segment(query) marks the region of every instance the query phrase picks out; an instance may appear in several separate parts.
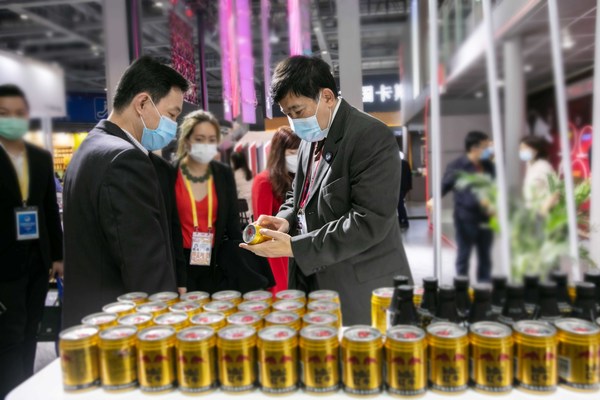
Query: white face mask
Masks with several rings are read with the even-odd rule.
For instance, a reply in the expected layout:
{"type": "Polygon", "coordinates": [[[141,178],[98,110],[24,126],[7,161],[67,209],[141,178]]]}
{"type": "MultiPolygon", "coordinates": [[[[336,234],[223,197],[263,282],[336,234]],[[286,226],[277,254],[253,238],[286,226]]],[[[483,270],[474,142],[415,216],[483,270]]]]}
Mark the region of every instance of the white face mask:
{"type": "Polygon", "coordinates": [[[297,172],[298,160],[298,155],[296,154],[291,154],[293,155],[289,155],[285,156],[286,167],[288,172],[291,173],[295,174],[297,172]]]}
{"type": "Polygon", "coordinates": [[[533,153],[531,150],[527,149],[524,149],[519,151],[519,157],[522,161],[527,162],[532,161],[534,157],[533,153]]]}
{"type": "Polygon", "coordinates": [[[214,159],[218,152],[217,148],[217,144],[192,143],[189,152],[189,156],[194,160],[199,163],[203,164],[207,164],[214,159]]]}

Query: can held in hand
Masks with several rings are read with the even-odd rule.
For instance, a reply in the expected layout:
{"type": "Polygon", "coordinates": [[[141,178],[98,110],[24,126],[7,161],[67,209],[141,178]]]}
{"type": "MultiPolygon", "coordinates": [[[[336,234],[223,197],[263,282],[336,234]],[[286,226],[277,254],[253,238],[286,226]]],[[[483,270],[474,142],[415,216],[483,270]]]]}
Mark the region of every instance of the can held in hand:
{"type": "Polygon", "coordinates": [[[515,344],[514,350],[515,376],[515,380],[517,387],[527,390],[538,392],[551,392],[556,390],[557,384],[557,344],[556,329],[547,322],[541,321],[524,320],[516,322],[513,326],[514,332],[513,336],[515,344]]]}
{"type": "Polygon", "coordinates": [[[383,387],[383,378],[382,374],[383,362],[383,342],[381,333],[375,328],[369,326],[357,325],[347,329],[343,335],[341,347],[342,349],[342,379],[344,386],[344,391],[351,394],[360,395],[370,395],[380,393],[383,387]]]}
{"type": "Polygon", "coordinates": [[[248,224],[244,229],[242,235],[245,243],[251,245],[259,244],[272,239],[271,237],[261,234],[260,231],[262,227],[256,224],[248,224]]]}
{"type": "Polygon", "coordinates": [[[122,295],[117,298],[117,301],[122,302],[133,302],[137,305],[142,304],[148,301],[148,294],[144,292],[131,292],[126,294],[122,295]]]}
{"type": "Polygon", "coordinates": [[[243,312],[254,312],[262,316],[263,318],[270,313],[271,308],[268,302],[262,301],[245,301],[237,306],[238,311],[243,312]]]}
{"type": "Polygon", "coordinates": [[[379,330],[382,335],[387,331],[387,311],[390,305],[394,289],[391,287],[385,287],[383,288],[376,289],[372,292],[371,303],[371,318],[372,320],[371,325],[379,330]]]}
{"type": "Polygon", "coordinates": [[[262,318],[259,314],[252,312],[237,312],[227,317],[227,321],[228,325],[243,325],[252,326],[257,332],[264,327],[264,322],[262,318]]]}
{"type": "Polygon", "coordinates": [[[427,334],[429,361],[429,374],[428,378],[431,389],[441,392],[457,392],[466,391],[468,386],[468,370],[469,342],[466,329],[456,324],[448,322],[439,322],[431,324],[427,327],[427,334]]]}
{"type": "Polygon", "coordinates": [[[139,332],[144,329],[153,325],[153,318],[152,314],[148,313],[139,313],[129,314],[118,319],[118,324],[128,326],[135,326],[139,332]]]}
{"type": "Polygon", "coordinates": [[[236,306],[232,302],[226,301],[212,301],[205,304],[204,303],[203,308],[205,312],[216,312],[223,313],[226,317],[236,312],[236,306]]]}
{"type": "Polygon", "coordinates": [[[293,290],[289,289],[291,290],[284,290],[277,293],[276,293],[275,297],[275,301],[289,300],[293,300],[301,302],[305,304],[306,304],[306,293],[303,291],[297,290],[293,290]]]}
{"type": "Polygon", "coordinates": [[[339,320],[336,314],[325,312],[311,312],[304,315],[303,320],[303,327],[311,325],[328,326],[334,327],[334,328],[338,329],[339,325],[339,320]]]}
{"type": "Polygon", "coordinates": [[[170,326],[178,332],[188,326],[189,319],[187,313],[182,313],[170,312],[168,313],[159,315],[153,320],[155,325],[160,326],[170,326]]]}
{"type": "Polygon", "coordinates": [[[259,383],[263,392],[275,394],[292,392],[296,390],[298,386],[298,374],[297,370],[298,354],[298,343],[297,332],[292,328],[288,326],[270,326],[259,331],[257,343],[258,375],[259,383]]]}
{"type": "Polygon", "coordinates": [[[210,294],[206,292],[200,291],[194,291],[192,292],[188,292],[180,296],[180,300],[183,301],[193,301],[197,303],[201,306],[209,302],[210,302],[210,294]]]}
{"type": "Polygon", "coordinates": [[[222,390],[230,392],[240,392],[249,391],[254,388],[256,380],[256,333],[255,329],[249,326],[227,326],[219,331],[217,341],[219,377],[222,390]]]}
{"type": "Polygon", "coordinates": [[[258,291],[253,291],[245,293],[243,296],[243,300],[246,301],[263,301],[270,305],[272,304],[273,300],[273,296],[271,292],[262,290],[256,290],[258,291]]]}
{"type": "Polygon", "coordinates": [[[301,328],[302,321],[298,314],[294,312],[279,311],[275,311],[265,317],[265,326],[280,325],[290,326],[298,332],[301,328]]]}
{"type": "Polygon", "coordinates": [[[193,325],[203,326],[207,326],[212,328],[216,333],[221,329],[227,325],[226,318],[223,313],[213,312],[205,312],[193,316],[190,320],[193,325]]]}
{"type": "Polygon", "coordinates": [[[334,302],[339,304],[340,302],[339,293],[335,291],[331,290],[318,290],[309,293],[308,298],[308,302],[319,301],[329,301],[334,302]]]}
{"type": "Polygon", "coordinates": [[[174,292],[170,292],[166,291],[168,292],[162,292],[156,293],[152,295],[149,297],[149,301],[152,302],[159,301],[167,304],[167,306],[171,306],[179,301],[179,297],[178,293],[174,292]]]}
{"type": "Polygon", "coordinates": [[[215,332],[212,328],[204,326],[194,326],[183,330],[176,335],[177,371],[177,379],[180,391],[187,393],[198,393],[213,390],[217,385],[216,356],[216,337],[215,332]]]}
{"type": "Polygon", "coordinates": [[[117,314],[101,312],[102,313],[95,313],[87,316],[82,319],[82,325],[95,326],[101,331],[111,327],[117,325],[117,321],[118,317],[117,314]]]}
{"type": "Polygon", "coordinates": [[[512,330],[507,326],[499,323],[483,321],[471,325],[469,337],[471,345],[471,380],[475,389],[487,392],[506,392],[512,390],[513,376],[513,345],[512,330]]]}
{"type": "Polygon", "coordinates": [[[169,307],[166,303],[158,301],[154,301],[138,305],[136,308],[136,312],[143,313],[150,313],[154,318],[160,315],[168,312],[168,307],[169,307]]]}
{"type": "Polygon", "coordinates": [[[115,302],[105,305],[101,310],[105,313],[116,314],[118,318],[128,314],[136,313],[136,304],[133,302],[127,301],[129,302],[115,302]]]}
{"type": "Polygon", "coordinates": [[[342,317],[341,308],[340,304],[335,302],[329,301],[319,300],[321,301],[315,301],[308,304],[307,307],[308,312],[323,312],[335,314],[338,318],[338,328],[342,328],[342,317]]]}
{"type": "Polygon", "coordinates": [[[138,333],[138,378],[141,391],[146,392],[161,392],[168,391],[174,388],[176,380],[175,361],[175,331],[172,327],[164,326],[156,326],[147,328],[138,333]]]}
{"type": "Polygon", "coordinates": [[[386,379],[386,383],[389,393],[401,396],[414,396],[424,394],[427,387],[427,342],[425,333],[421,328],[405,325],[398,325],[388,330],[385,345],[386,379]]]}
{"type": "Polygon", "coordinates": [[[198,303],[194,301],[181,301],[169,307],[169,312],[183,313],[187,314],[189,318],[194,315],[198,314],[202,312],[202,306],[198,303]]]}
{"type": "Polygon", "coordinates": [[[138,329],[134,326],[115,326],[99,333],[99,364],[101,384],[104,389],[110,391],[114,391],[128,389],[135,387],[138,383],[137,376],[137,351],[136,347],[137,341],[136,335],[138,329]]]}
{"type": "Polygon", "coordinates": [[[232,303],[236,306],[242,302],[242,295],[239,291],[231,290],[227,290],[223,291],[217,292],[212,295],[212,301],[227,301],[232,303]]]}
{"type": "Polygon", "coordinates": [[[314,393],[323,393],[334,392],[339,389],[340,376],[339,365],[339,341],[337,328],[326,326],[313,325],[303,328],[300,332],[300,338],[299,342],[300,352],[300,370],[299,374],[300,381],[307,392],[314,393]]]}
{"type": "Polygon", "coordinates": [[[579,319],[568,318],[559,320],[554,324],[558,330],[558,372],[561,385],[571,389],[586,391],[594,391],[599,389],[600,373],[600,328],[591,322],[579,319]]]}
{"type": "Polygon", "coordinates": [[[83,325],[79,325],[66,329],[59,334],[59,352],[60,352],[63,386],[65,391],[77,391],[86,389],[95,386],[99,383],[98,358],[98,328],[94,326],[83,325]]]}

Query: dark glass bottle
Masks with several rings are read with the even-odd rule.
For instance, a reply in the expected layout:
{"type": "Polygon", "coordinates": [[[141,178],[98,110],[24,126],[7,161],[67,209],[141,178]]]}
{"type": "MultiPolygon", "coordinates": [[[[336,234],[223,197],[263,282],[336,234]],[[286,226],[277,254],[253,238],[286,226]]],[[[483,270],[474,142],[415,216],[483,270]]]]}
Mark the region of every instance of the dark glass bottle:
{"type": "Polygon", "coordinates": [[[524,299],[525,307],[529,317],[533,316],[539,300],[539,284],[540,278],[539,274],[535,273],[526,273],[523,278],[524,286],[524,299]]]}
{"type": "Polygon", "coordinates": [[[492,311],[497,317],[501,314],[506,298],[506,294],[507,276],[492,276],[492,311]]]}
{"type": "Polygon", "coordinates": [[[399,306],[400,297],[399,292],[399,287],[402,285],[406,285],[409,283],[403,283],[408,281],[408,277],[401,275],[397,275],[393,277],[394,285],[394,292],[392,296],[391,302],[386,316],[387,322],[387,326],[388,328],[392,326],[392,314],[398,310],[399,306]]]}
{"type": "Polygon", "coordinates": [[[550,280],[556,283],[556,291],[557,299],[559,310],[562,316],[566,317],[570,315],[572,311],[572,303],[568,291],[568,276],[566,272],[556,270],[551,272],[550,276],[550,280]]]}
{"type": "Polygon", "coordinates": [[[433,322],[447,322],[462,323],[458,313],[456,301],[456,293],[454,287],[447,285],[440,285],[438,293],[438,304],[436,312],[433,319],[433,322]]]}
{"type": "Polygon", "coordinates": [[[595,296],[596,287],[593,283],[587,282],[578,282],[576,285],[576,299],[572,309],[571,317],[587,320],[595,323],[597,318],[600,316],[596,307],[595,296]]]}
{"type": "Polygon", "coordinates": [[[409,279],[410,278],[404,275],[397,275],[393,277],[393,287],[396,288],[399,286],[406,285],[410,285],[409,279]]]}
{"type": "Polygon", "coordinates": [[[421,325],[424,330],[430,323],[436,311],[438,302],[438,279],[434,277],[424,277],[423,280],[423,289],[424,289],[421,306],[418,310],[419,316],[421,320],[421,325]]]}
{"type": "Polygon", "coordinates": [[[398,297],[396,302],[398,307],[391,312],[390,322],[390,326],[403,325],[409,325],[420,326],[420,320],[413,302],[413,295],[414,291],[413,286],[407,285],[401,285],[396,288],[394,295],[398,297]]]}
{"type": "Polygon", "coordinates": [[[595,286],[595,297],[596,307],[599,312],[600,312],[600,270],[590,270],[584,273],[584,281],[586,282],[593,283],[595,286]]]}
{"type": "Polygon", "coordinates": [[[472,324],[483,321],[490,321],[493,319],[491,309],[491,297],[492,289],[489,284],[473,284],[474,296],[474,300],[471,306],[468,318],[468,323],[472,324]]]}
{"type": "Polygon", "coordinates": [[[460,318],[464,321],[468,318],[468,314],[471,306],[471,303],[469,295],[469,280],[468,276],[463,276],[459,275],[454,277],[454,285],[456,296],[456,301],[458,313],[460,318]]]}
{"type": "Polygon", "coordinates": [[[559,308],[557,298],[557,286],[555,282],[547,281],[539,284],[539,297],[540,295],[539,307],[534,315],[534,319],[544,320],[549,322],[553,322],[562,317],[559,308]]]}
{"type": "Polygon", "coordinates": [[[511,283],[507,285],[506,294],[506,300],[501,314],[498,318],[498,322],[511,326],[516,322],[529,318],[528,317],[525,307],[524,298],[524,289],[523,285],[515,283],[511,283]]]}

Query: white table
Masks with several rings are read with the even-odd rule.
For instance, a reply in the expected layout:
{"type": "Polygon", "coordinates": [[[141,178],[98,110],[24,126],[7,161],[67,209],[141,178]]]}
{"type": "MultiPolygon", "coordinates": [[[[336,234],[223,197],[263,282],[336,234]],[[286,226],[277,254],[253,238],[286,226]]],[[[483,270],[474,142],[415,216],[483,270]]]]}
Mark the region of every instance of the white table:
{"type": "MultiPolygon", "coordinates": [[[[146,395],[138,389],[120,393],[109,393],[99,388],[81,393],[68,393],[63,391],[60,364],[60,359],[57,359],[10,393],[5,400],[95,400],[118,399],[137,400],[141,398],[154,399],[182,399],[189,400],[191,397],[176,390],[168,393],[146,395]]],[[[536,395],[523,392],[519,390],[514,390],[504,395],[488,395],[469,390],[466,394],[461,394],[457,396],[451,396],[439,394],[429,391],[418,399],[433,400],[447,400],[452,397],[473,400],[492,400],[496,399],[525,400],[596,400],[600,399],[600,392],[590,393],[581,393],[560,388],[552,395],[536,395]]],[[[198,398],[213,400],[230,399],[242,400],[247,399],[273,399],[273,396],[268,396],[257,390],[246,394],[229,394],[219,391],[207,393],[196,396],[198,398]]],[[[351,397],[340,391],[328,396],[315,396],[307,394],[301,391],[297,391],[286,395],[280,395],[276,397],[292,398],[296,400],[308,399],[312,400],[319,399],[354,399],[358,397],[351,397]]],[[[380,395],[367,398],[384,398],[392,396],[384,392],[380,395]]]]}

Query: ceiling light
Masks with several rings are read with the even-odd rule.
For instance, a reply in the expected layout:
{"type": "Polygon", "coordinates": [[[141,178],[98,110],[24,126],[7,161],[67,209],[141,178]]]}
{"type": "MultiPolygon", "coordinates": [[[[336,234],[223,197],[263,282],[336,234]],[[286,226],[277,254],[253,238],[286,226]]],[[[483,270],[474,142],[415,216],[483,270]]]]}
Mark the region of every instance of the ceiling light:
{"type": "Polygon", "coordinates": [[[98,46],[94,45],[91,45],[90,48],[93,52],[97,52],[98,50],[98,46]]]}
{"type": "Polygon", "coordinates": [[[528,73],[532,71],[533,70],[533,66],[530,64],[525,64],[523,69],[524,71],[524,72],[528,73]]]}
{"type": "Polygon", "coordinates": [[[572,48],[575,46],[575,42],[568,27],[562,29],[562,48],[567,50],[572,48]]]}
{"type": "Polygon", "coordinates": [[[163,2],[159,1],[156,1],[154,4],[155,7],[162,8],[164,6],[163,2]]]}
{"type": "Polygon", "coordinates": [[[101,54],[97,51],[96,51],[92,53],[94,54],[93,55],[96,57],[97,57],[101,54]]]}
{"type": "Polygon", "coordinates": [[[476,98],[482,98],[484,95],[485,94],[481,91],[476,91],[478,92],[474,92],[476,93],[474,94],[476,98]]]}
{"type": "Polygon", "coordinates": [[[20,14],[20,18],[23,20],[28,20],[29,18],[29,16],[25,14],[20,14]]]}
{"type": "Polygon", "coordinates": [[[46,35],[46,37],[50,38],[54,36],[54,32],[50,31],[47,31],[45,35],[46,35]]]}
{"type": "Polygon", "coordinates": [[[321,54],[325,55],[329,53],[327,52],[329,51],[323,50],[322,49],[321,54]]]}

